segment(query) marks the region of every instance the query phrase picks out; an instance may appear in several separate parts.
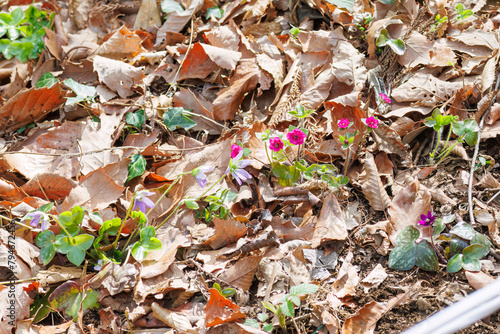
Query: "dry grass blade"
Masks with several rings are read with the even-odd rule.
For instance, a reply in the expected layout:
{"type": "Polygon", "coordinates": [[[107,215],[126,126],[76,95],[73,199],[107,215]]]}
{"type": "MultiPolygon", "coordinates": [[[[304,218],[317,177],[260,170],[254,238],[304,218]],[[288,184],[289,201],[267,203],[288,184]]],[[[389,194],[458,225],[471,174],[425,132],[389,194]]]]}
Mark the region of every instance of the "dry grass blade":
{"type": "Polygon", "coordinates": [[[371,153],[367,153],[364,162],[363,172],[360,176],[360,182],[362,187],[362,191],[368,200],[373,209],[378,211],[382,211],[391,205],[391,200],[388,195],[381,181],[375,162],[373,155],[371,153]]]}

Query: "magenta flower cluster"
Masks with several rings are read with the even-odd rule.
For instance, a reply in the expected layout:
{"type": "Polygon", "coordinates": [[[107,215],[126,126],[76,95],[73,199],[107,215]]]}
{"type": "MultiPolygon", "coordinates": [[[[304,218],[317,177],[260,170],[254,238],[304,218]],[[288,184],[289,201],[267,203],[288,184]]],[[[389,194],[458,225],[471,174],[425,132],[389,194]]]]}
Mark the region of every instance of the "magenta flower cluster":
{"type": "Polygon", "coordinates": [[[376,118],[372,116],[370,117],[368,117],[365,122],[367,126],[373,129],[376,128],[378,128],[379,120],[376,118]]]}
{"type": "Polygon", "coordinates": [[[270,141],[269,146],[271,150],[275,152],[279,152],[282,148],[283,150],[284,144],[280,137],[273,137],[275,138],[271,138],[270,141]]]}
{"type": "Polygon", "coordinates": [[[300,145],[304,143],[306,136],[306,134],[301,130],[297,128],[296,128],[289,132],[287,134],[287,138],[290,142],[291,143],[295,145],[300,145]]]}
{"type": "Polygon", "coordinates": [[[350,123],[349,119],[342,119],[338,121],[337,124],[340,129],[347,129],[349,127],[350,123]]]}
{"type": "Polygon", "coordinates": [[[388,103],[386,104],[390,104],[392,102],[391,100],[386,94],[380,93],[379,95],[383,102],[388,103]]]}
{"type": "Polygon", "coordinates": [[[429,211],[428,211],[427,215],[423,214],[421,214],[420,218],[422,219],[418,221],[419,224],[423,226],[430,226],[434,223],[436,216],[431,213],[433,212],[429,211]]]}

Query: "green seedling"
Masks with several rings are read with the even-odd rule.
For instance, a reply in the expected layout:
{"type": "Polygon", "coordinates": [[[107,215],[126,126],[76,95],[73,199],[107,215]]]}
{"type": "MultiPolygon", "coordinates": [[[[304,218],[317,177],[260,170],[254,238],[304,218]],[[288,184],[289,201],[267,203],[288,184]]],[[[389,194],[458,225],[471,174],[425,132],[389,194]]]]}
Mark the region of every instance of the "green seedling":
{"type": "Polygon", "coordinates": [[[378,47],[382,47],[388,45],[395,53],[399,55],[403,55],[405,52],[405,43],[400,39],[395,39],[391,38],[388,34],[387,29],[382,29],[376,41],[376,46],[378,47]]]}
{"type": "Polygon", "coordinates": [[[456,5],[457,17],[458,20],[463,20],[475,14],[474,13],[472,10],[464,10],[464,8],[463,4],[460,3],[456,5]]]}

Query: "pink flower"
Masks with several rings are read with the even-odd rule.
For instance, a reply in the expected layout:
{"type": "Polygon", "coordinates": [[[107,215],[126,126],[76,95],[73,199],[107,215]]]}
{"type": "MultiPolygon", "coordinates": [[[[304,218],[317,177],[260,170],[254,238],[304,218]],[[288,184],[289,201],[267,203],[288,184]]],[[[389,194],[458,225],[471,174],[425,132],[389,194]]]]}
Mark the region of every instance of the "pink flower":
{"type": "Polygon", "coordinates": [[[303,131],[297,128],[292,131],[288,133],[287,132],[287,137],[290,142],[291,143],[295,145],[299,145],[303,144],[305,139],[306,135],[303,131]]]}
{"type": "Polygon", "coordinates": [[[342,119],[340,120],[339,120],[337,124],[340,129],[347,129],[349,127],[350,123],[351,122],[347,119],[342,119]]]}
{"type": "Polygon", "coordinates": [[[368,117],[365,122],[365,124],[369,127],[373,129],[378,127],[379,120],[372,116],[373,117],[368,117]]]}
{"type": "Polygon", "coordinates": [[[433,215],[431,211],[428,211],[427,215],[421,214],[421,220],[417,222],[420,223],[418,224],[425,226],[429,226],[433,224],[436,217],[437,216],[433,215]]]}
{"type": "Polygon", "coordinates": [[[201,188],[205,188],[204,187],[207,183],[207,179],[205,173],[211,172],[213,169],[213,167],[209,166],[202,166],[196,168],[191,172],[197,182],[201,188]]]}
{"type": "Polygon", "coordinates": [[[390,104],[392,101],[391,100],[386,94],[380,93],[379,95],[380,97],[385,103],[390,104]]]}
{"type": "Polygon", "coordinates": [[[282,140],[278,137],[275,137],[270,139],[270,144],[269,146],[271,150],[275,152],[279,152],[283,147],[284,145],[282,140]]]}
{"type": "Polygon", "coordinates": [[[31,219],[30,225],[35,228],[37,228],[39,224],[40,225],[40,229],[42,232],[49,229],[50,225],[50,221],[49,217],[45,212],[39,211],[34,211],[29,213],[24,217],[24,220],[31,219]]]}
{"type": "Polygon", "coordinates": [[[133,210],[135,211],[138,207],[141,212],[146,213],[148,207],[148,209],[150,209],[154,207],[154,202],[150,199],[147,197],[155,194],[156,193],[144,190],[140,190],[136,195],[134,199],[134,205],[133,210]]]}
{"type": "Polygon", "coordinates": [[[242,147],[238,145],[234,144],[231,147],[231,158],[233,158],[233,159],[242,151],[242,147]]]}

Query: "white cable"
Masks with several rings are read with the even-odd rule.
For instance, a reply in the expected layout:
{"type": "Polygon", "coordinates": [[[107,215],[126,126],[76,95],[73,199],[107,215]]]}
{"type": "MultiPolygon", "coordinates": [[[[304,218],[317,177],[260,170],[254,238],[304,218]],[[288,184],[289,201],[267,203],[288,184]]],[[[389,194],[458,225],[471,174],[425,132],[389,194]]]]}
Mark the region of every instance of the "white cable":
{"type": "Polygon", "coordinates": [[[443,334],[447,334],[464,328],[497,311],[500,307],[500,279],[496,279],[493,283],[473,293],[430,317],[402,333],[403,334],[420,334],[424,333],[443,334]]]}

